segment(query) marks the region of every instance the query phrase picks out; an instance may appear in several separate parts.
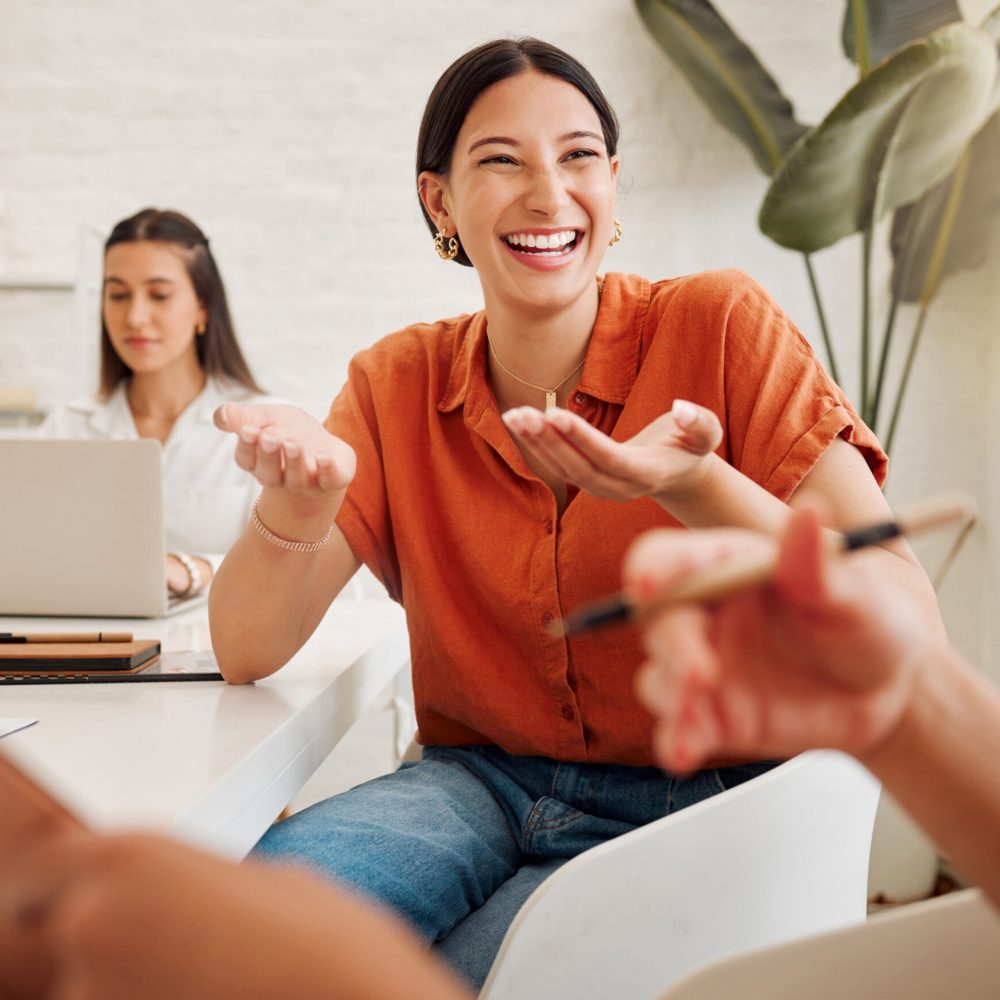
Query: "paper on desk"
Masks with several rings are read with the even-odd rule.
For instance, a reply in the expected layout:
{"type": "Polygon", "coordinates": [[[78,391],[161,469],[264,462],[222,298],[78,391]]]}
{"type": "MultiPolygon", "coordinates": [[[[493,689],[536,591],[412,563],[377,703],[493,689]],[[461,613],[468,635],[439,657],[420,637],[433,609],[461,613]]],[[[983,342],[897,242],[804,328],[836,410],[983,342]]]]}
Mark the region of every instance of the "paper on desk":
{"type": "Polygon", "coordinates": [[[0,716],[0,738],[29,727],[37,723],[38,719],[6,718],[0,716]]]}

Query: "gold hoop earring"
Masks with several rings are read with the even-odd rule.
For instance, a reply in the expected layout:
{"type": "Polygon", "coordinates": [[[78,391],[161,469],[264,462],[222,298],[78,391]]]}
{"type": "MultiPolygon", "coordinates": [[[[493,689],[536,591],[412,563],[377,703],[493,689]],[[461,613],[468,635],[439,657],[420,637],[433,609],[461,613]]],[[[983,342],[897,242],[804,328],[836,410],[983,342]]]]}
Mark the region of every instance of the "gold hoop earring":
{"type": "Polygon", "coordinates": [[[623,228],[621,222],[615,217],[613,221],[615,232],[613,237],[609,240],[608,247],[613,246],[621,240],[623,228]]]}
{"type": "Polygon", "coordinates": [[[447,261],[451,261],[455,259],[459,252],[459,245],[456,236],[449,237],[446,248],[445,243],[446,231],[442,228],[437,231],[434,240],[434,248],[440,259],[447,261]]]}
{"type": "Polygon", "coordinates": [[[196,327],[195,332],[197,336],[203,336],[206,332],[206,326],[204,322],[200,322],[196,327]]]}

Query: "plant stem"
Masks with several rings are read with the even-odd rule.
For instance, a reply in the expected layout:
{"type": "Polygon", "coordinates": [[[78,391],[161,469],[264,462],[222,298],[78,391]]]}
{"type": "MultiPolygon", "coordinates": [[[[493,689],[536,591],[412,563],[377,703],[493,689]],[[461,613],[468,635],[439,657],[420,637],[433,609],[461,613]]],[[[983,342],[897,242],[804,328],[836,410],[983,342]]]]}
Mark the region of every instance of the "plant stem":
{"type": "Polygon", "coordinates": [[[870,409],[870,428],[875,431],[878,418],[883,387],[887,368],[891,342],[901,297],[898,291],[894,289],[892,295],[890,308],[882,338],[879,361],[870,409]]]}
{"type": "Polygon", "coordinates": [[[816,308],[829,366],[831,376],[835,382],[840,383],[839,375],[832,344],[816,278],[812,267],[810,254],[803,253],[806,268],[810,286],[816,308]]]}
{"type": "Polygon", "coordinates": [[[862,266],[862,305],[860,346],[861,350],[860,365],[860,402],[863,420],[871,426],[871,414],[869,410],[870,348],[871,261],[873,240],[873,225],[869,224],[863,231],[862,266]]]}
{"type": "Polygon", "coordinates": [[[894,438],[904,396],[908,383],[918,345],[922,335],[929,308],[929,302],[921,302],[917,321],[908,351],[890,421],[885,446],[886,453],[891,453],[892,443],[894,438]]]}
{"type": "Polygon", "coordinates": [[[863,79],[869,73],[871,65],[871,56],[867,6],[865,0],[850,0],[853,20],[855,60],[859,68],[860,75],[863,79]]]}

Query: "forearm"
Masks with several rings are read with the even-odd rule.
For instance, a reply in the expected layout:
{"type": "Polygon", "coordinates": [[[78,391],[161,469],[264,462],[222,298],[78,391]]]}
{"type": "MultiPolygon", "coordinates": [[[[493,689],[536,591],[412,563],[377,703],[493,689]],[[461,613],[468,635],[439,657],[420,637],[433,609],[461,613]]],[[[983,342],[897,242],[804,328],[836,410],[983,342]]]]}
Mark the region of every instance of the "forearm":
{"type": "Polygon", "coordinates": [[[920,675],[906,713],[890,739],[864,761],[883,784],[972,882],[982,887],[996,905],[1000,906],[1000,777],[1000,694],[949,649],[934,654],[920,675]]]}
{"type": "MultiPolygon", "coordinates": [[[[713,453],[700,477],[680,490],[655,498],[668,512],[688,528],[727,526],[747,528],[776,537],[784,533],[794,505],[801,502],[819,503],[828,512],[829,542],[835,545],[837,534],[890,518],[892,514],[866,469],[823,469],[823,475],[815,475],[828,456],[824,457],[787,504],[781,501],[713,453]]],[[[886,587],[916,602],[943,640],[945,633],[933,587],[905,541],[898,539],[849,557],[874,563],[886,587]]],[[[845,445],[829,457],[843,459],[845,452],[853,458],[853,447],[845,445]]]]}
{"type": "MultiPolygon", "coordinates": [[[[213,648],[223,675],[232,683],[244,683],[269,675],[288,662],[313,632],[332,600],[359,566],[340,530],[334,527],[327,543],[315,551],[290,551],[269,541],[250,523],[220,565],[209,598],[209,616],[213,648]]],[[[285,497],[273,498],[269,505],[265,494],[260,503],[260,519],[278,536],[290,540],[319,540],[328,533],[341,499],[322,507],[296,507],[285,497]]]]}

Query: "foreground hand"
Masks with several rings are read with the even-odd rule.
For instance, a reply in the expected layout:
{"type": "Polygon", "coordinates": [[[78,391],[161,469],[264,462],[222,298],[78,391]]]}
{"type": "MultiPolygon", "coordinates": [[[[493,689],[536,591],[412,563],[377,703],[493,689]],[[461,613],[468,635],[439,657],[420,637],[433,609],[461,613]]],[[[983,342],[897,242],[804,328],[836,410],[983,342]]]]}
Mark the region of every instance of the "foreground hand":
{"type": "Polygon", "coordinates": [[[596,497],[620,500],[630,500],[646,496],[665,498],[675,491],[693,489],[707,471],[707,461],[722,441],[722,429],[717,417],[710,411],[687,401],[677,400],[670,411],[655,420],[627,442],[616,442],[570,411],[556,408],[543,412],[530,407],[515,408],[502,414],[505,424],[521,446],[563,480],[596,497]]]}
{"type": "Polygon", "coordinates": [[[246,862],[238,867],[160,836],[90,836],[53,842],[27,854],[6,890],[19,910],[33,910],[54,959],[54,996],[85,1000],[171,1000],[192,996],[204,1000],[251,1000],[293,995],[308,1000],[327,996],[440,998],[450,1000],[465,996],[445,971],[432,962],[409,932],[391,918],[349,894],[303,872],[246,862]]]}
{"type": "Polygon", "coordinates": [[[237,435],[236,462],[243,469],[249,472],[266,488],[277,488],[302,497],[319,495],[345,490],[353,478],[356,464],[353,449],[343,441],[333,436],[315,419],[296,407],[278,404],[242,406],[227,402],[214,413],[216,426],[237,435]]]}
{"type": "MultiPolygon", "coordinates": [[[[815,513],[808,510],[795,512],[780,547],[777,571],[773,583],[705,605],[675,605],[655,616],[644,630],[648,661],[636,679],[639,698],[656,717],[655,753],[668,769],[687,771],[714,757],[786,757],[813,747],[834,747],[863,758],[886,740],[899,722],[914,687],[922,649],[939,641],[921,619],[918,610],[877,573],[878,563],[861,554],[831,555],[815,513]]],[[[774,550],[774,540],[735,528],[706,531],[650,532],[632,547],[625,564],[625,587],[642,602],[684,579],[696,569],[774,550]]]]}

